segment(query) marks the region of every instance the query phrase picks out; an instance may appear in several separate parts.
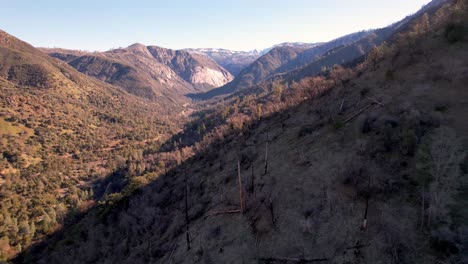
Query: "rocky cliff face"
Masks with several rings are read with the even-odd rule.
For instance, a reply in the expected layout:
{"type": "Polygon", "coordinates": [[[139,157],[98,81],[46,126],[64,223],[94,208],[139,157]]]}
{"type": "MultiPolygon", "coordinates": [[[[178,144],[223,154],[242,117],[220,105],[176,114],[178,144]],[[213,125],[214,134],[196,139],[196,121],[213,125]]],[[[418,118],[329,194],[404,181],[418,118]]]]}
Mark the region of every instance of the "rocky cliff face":
{"type": "Polygon", "coordinates": [[[194,68],[191,75],[190,82],[194,84],[210,85],[214,87],[218,87],[222,86],[228,82],[232,80],[232,78],[229,73],[220,71],[213,69],[201,66],[199,66],[194,68]]]}
{"type": "Polygon", "coordinates": [[[220,66],[213,60],[208,57],[201,54],[192,54],[186,51],[180,50],[172,50],[154,46],[149,46],[148,49],[154,58],[156,60],[172,69],[187,82],[201,87],[205,86],[210,88],[219,87],[231,81],[233,77],[229,72],[220,66]]]}

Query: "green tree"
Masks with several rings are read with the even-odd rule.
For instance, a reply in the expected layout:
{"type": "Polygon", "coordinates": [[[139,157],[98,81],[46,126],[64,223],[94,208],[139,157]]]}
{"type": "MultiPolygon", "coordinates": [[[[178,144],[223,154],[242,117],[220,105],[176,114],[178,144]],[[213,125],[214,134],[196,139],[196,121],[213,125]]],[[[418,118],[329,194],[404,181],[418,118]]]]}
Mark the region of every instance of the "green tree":
{"type": "Polygon", "coordinates": [[[272,88],[273,94],[277,96],[281,96],[283,92],[284,88],[283,85],[278,82],[274,82],[272,85],[272,88]]]}

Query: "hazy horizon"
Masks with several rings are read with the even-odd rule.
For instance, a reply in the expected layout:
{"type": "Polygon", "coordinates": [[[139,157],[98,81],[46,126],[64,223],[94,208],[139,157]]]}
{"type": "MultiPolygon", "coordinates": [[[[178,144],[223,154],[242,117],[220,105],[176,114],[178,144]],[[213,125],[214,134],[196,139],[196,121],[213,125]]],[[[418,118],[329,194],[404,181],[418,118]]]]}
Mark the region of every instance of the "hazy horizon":
{"type": "Polygon", "coordinates": [[[126,1],[106,1],[94,2],[87,0],[71,3],[66,3],[56,0],[50,0],[33,2],[22,0],[12,2],[1,0],[7,12],[0,19],[1,29],[22,39],[37,47],[58,48],[94,51],[102,51],[139,43],[174,49],[193,48],[216,48],[242,51],[261,50],[280,43],[289,42],[315,43],[328,41],[353,32],[383,27],[402,19],[420,9],[429,0],[397,0],[393,1],[373,0],[343,1],[345,0],[319,1],[291,0],[286,2],[282,1],[256,1],[252,3],[243,0],[232,3],[222,3],[218,1],[208,0],[195,2],[183,1],[176,3],[157,3],[150,1],[141,1],[137,4],[126,1]]]}

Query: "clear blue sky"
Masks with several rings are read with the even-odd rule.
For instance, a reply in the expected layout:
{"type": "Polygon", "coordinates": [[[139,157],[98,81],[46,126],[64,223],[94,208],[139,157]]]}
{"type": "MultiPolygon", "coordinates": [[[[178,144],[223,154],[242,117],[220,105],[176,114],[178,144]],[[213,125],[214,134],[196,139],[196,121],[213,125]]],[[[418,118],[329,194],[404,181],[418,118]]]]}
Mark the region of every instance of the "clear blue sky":
{"type": "Polygon", "coordinates": [[[86,0],[0,0],[2,12],[0,19],[0,29],[34,45],[40,47],[59,47],[94,51],[127,46],[136,42],[176,49],[192,47],[196,48],[207,47],[240,50],[262,49],[278,43],[298,41],[305,42],[317,42],[326,41],[346,34],[365,29],[382,27],[401,19],[417,10],[430,0],[238,0],[234,1],[214,0],[134,0],[130,1],[86,0]]]}

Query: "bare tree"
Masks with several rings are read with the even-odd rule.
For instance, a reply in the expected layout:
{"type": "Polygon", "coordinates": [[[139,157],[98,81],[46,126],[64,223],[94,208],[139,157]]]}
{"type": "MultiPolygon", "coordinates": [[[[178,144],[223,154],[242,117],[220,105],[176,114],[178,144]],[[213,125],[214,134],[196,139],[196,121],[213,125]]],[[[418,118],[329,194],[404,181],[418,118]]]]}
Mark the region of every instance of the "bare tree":
{"type": "Polygon", "coordinates": [[[242,214],[246,213],[245,212],[245,205],[244,192],[243,188],[242,179],[240,171],[240,161],[239,159],[237,165],[238,173],[239,191],[240,205],[240,209],[242,214]]]}
{"type": "MultiPolygon", "coordinates": [[[[418,164],[417,164],[420,175],[419,181],[422,186],[422,218],[425,218],[425,195],[427,190],[428,202],[427,225],[431,225],[431,221],[444,219],[449,214],[449,206],[454,203],[454,196],[457,192],[457,189],[460,184],[460,173],[459,166],[466,153],[462,148],[462,143],[453,130],[444,127],[436,130],[432,135],[429,142],[420,149],[419,153],[418,164]]],[[[424,219],[422,219],[420,224],[424,225],[424,219]]]]}
{"type": "Polygon", "coordinates": [[[189,231],[190,221],[188,211],[188,188],[187,179],[186,168],[184,171],[184,193],[185,207],[185,211],[186,229],[186,235],[187,251],[189,251],[191,247],[190,244],[190,235],[189,231]]]}
{"type": "Polygon", "coordinates": [[[268,169],[268,151],[269,135],[267,130],[267,139],[265,145],[265,158],[264,173],[266,176],[268,169]]]}

